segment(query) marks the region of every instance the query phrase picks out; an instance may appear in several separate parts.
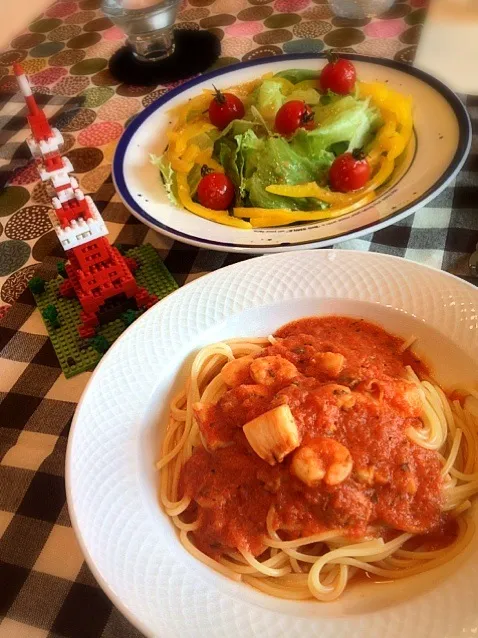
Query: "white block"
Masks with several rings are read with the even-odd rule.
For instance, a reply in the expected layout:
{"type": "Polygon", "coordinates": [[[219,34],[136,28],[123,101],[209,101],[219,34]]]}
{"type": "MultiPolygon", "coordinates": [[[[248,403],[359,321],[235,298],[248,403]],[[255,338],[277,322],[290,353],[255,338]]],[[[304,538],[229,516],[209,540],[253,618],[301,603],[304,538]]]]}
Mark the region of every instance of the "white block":
{"type": "Polygon", "coordinates": [[[86,196],[86,200],[93,217],[87,220],[81,219],[72,221],[69,226],[63,229],[54,213],[50,216],[53,226],[62,246],[66,251],[86,243],[94,239],[108,235],[108,230],[98,210],[91,197],[86,196]]]}
{"type": "Polygon", "coordinates": [[[57,186],[61,186],[66,184],[70,184],[70,178],[68,174],[74,171],[71,162],[67,157],[62,157],[63,168],[52,171],[48,171],[44,168],[41,168],[39,172],[41,177],[42,181],[46,181],[51,180],[54,187],[57,186]]]}
{"type": "Polygon", "coordinates": [[[64,189],[57,192],[58,199],[59,199],[61,203],[65,203],[67,202],[75,199],[74,191],[73,188],[66,188],[68,189],[64,189]]]}
{"type": "Polygon", "coordinates": [[[42,158],[42,154],[40,150],[39,146],[33,137],[28,137],[30,138],[27,138],[26,142],[29,148],[31,155],[36,159],[40,159],[42,158]]]}
{"type": "Polygon", "coordinates": [[[27,138],[27,144],[33,157],[39,159],[51,153],[60,151],[60,147],[64,144],[64,139],[60,131],[54,128],[53,131],[54,135],[48,138],[48,140],[42,140],[38,142],[32,137],[27,138]]]}
{"type": "Polygon", "coordinates": [[[28,97],[32,95],[31,87],[25,74],[16,77],[19,88],[22,93],[25,97],[28,97]]]}
{"type": "Polygon", "coordinates": [[[62,133],[56,128],[52,128],[52,130],[54,134],[54,140],[55,138],[57,144],[61,147],[64,143],[64,139],[62,133]]]}
{"type": "Polygon", "coordinates": [[[46,140],[42,140],[38,143],[41,154],[45,156],[51,153],[59,152],[59,146],[56,141],[54,137],[51,137],[46,140]]]}

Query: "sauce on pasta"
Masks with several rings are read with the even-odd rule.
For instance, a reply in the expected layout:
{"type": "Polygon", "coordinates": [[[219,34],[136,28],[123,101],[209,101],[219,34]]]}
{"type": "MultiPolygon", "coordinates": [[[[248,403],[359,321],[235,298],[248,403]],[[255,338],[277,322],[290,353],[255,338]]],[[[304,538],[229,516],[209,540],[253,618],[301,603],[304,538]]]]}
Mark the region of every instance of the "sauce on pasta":
{"type": "MultiPolygon", "coordinates": [[[[339,317],[301,319],[280,329],[275,335],[281,341],[264,349],[257,358],[278,355],[294,364],[300,374],[290,380],[277,376],[275,383],[259,385],[246,373],[241,384],[227,391],[215,406],[210,407],[199,422],[206,441],[221,441],[225,445],[211,452],[199,447],[183,467],[180,489],[191,499],[198,516],[199,526],[192,534],[197,547],[212,558],[229,550],[244,549],[257,556],[264,550],[263,539],[267,534],[266,521],[268,511],[274,506],[273,526],[287,540],[308,536],[328,530],[339,529],[350,538],[383,534],[383,529],[425,534],[439,535],[443,525],[441,511],[442,488],[441,467],[437,454],[410,441],[406,433],[410,426],[421,428],[419,400],[413,387],[404,377],[410,354],[401,352],[402,340],[365,321],[339,317]],[[244,424],[283,402],[289,406],[297,424],[303,444],[329,437],[343,444],[351,454],[354,468],[349,477],[338,485],[307,486],[290,471],[291,455],[272,467],[251,449],[242,429],[244,424]],[[316,360],[316,352],[336,352],[345,356],[345,366],[338,374],[325,370],[316,360]],[[359,399],[350,410],[341,410],[335,393],[339,386],[349,387],[359,399]]],[[[426,373],[424,365],[414,360],[414,368],[426,373]]]]}
{"type": "Polygon", "coordinates": [[[186,550],[205,564],[235,580],[242,581],[270,595],[297,600],[313,598],[325,602],[337,599],[356,575],[388,581],[418,574],[449,562],[466,548],[474,534],[474,522],[468,514],[472,497],[478,493],[478,389],[458,388],[447,395],[433,379],[431,370],[410,351],[415,338],[405,341],[366,321],[345,316],[307,317],[281,327],[274,336],[233,339],[203,347],[195,356],[185,387],[171,400],[170,419],[157,466],[160,472],[160,497],[163,508],[172,521],[186,550]]]}

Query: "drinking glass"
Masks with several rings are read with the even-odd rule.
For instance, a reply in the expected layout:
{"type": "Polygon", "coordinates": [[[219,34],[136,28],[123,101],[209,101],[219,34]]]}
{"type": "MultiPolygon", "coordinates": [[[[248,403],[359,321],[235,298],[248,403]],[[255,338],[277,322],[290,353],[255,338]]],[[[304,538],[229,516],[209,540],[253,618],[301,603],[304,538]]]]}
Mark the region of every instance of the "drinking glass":
{"type": "Polygon", "coordinates": [[[343,18],[358,19],[380,15],[389,9],[393,4],[395,0],[328,0],[331,9],[335,15],[343,18]]]}
{"type": "Polygon", "coordinates": [[[102,0],[102,9],[106,16],[126,34],[134,56],[141,62],[156,62],[170,56],[174,50],[173,27],[181,0],[102,0]]]}

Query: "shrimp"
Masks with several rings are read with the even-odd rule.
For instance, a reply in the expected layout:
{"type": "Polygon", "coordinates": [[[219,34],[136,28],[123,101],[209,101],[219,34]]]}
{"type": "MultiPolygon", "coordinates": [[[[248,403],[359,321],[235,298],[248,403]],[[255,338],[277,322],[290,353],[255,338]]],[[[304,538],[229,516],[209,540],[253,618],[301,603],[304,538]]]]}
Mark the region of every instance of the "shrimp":
{"type": "Polygon", "coordinates": [[[279,355],[274,355],[256,358],[250,365],[250,373],[252,377],[257,383],[268,386],[289,381],[299,374],[297,369],[290,361],[279,355]]]}
{"type": "Polygon", "coordinates": [[[222,448],[230,446],[232,443],[230,434],[226,428],[219,428],[215,427],[216,409],[216,405],[199,402],[195,402],[192,407],[194,416],[197,422],[202,438],[204,444],[210,452],[222,448]]]}
{"type": "Polygon", "coordinates": [[[291,469],[292,473],[303,482],[310,487],[315,487],[323,480],[326,484],[331,486],[340,484],[348,478],[352,470],[353,462],[350,452],[346,447],[334,439],[328,438],[318,438],[299,448],[294,454],[292,460],[291,469]]]}
{"type": "Polygon", "coordinates": [[[229,387],[234,387],[246,383],[250,377],[249,370],[250,365],[253,360],[253,356],[249,355],[232,360],[225,364],[220,373],[223,380],[229,387]]]}
{"type": "Polygon", "coordinates": [[[326,374],[332,378],[337,378],[343,370],[345,366],[345,358],[342,354],[335,352],[323,352],[317,353],[310,359],[310,362],[314,367],[317,374],[326,374]]]}
{"type": "Polygon", "coordinates": [[[356,397],[347,386],[332,383],[321,386],[313,392],[313,397],[317,403],[325,408],[330,408],[330,406],[336,406],[345,410],[349,410],[355,405],[356,397]]]}

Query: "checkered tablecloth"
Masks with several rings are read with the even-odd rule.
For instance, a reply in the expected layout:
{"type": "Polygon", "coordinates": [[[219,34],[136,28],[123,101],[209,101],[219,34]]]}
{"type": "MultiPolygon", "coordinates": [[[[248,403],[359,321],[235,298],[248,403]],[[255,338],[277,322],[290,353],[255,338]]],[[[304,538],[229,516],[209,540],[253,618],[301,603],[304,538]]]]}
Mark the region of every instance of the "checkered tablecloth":
{"type": "MultiPolygon", "coordinates": [[[[196,249],[157,235],[128,214],[116,194],[108,173],[115,137],[129,117],[165,90],[115,86],[103,62],[122,41],[116,30],[101,17],[98,0],[67,0],[55,4],[0,56],[0,101],[2,92],[4,108],[0,116],[0,179],[8,167],[17,171],[8,188],[0,193],[0,282],[2,303],[13,304],[0,323],[0,638],[135,638],[139,635],[99,589],[84,561],[71,527],[65,500],[64,467],[67,439],[72,416],[90,373],[65,380],[29,291],[22,291],[40,261],[43,275],[52,272],[63,253],[45,219],[48,200],[23,163],[27,158],[21,146],[23,114],[11,96],[15,89],[11,75],[11,63],[22,59],[46,105],[61,127],[83,188],[93,196],[109,228],[111,240],[131,247],[150,241],[180,285],[207,273],[250,257],[196,249]]],[[[425,13],[423,0],[399,0],[383,19],[349,23],[333,17],[323,0],[184,0],[180,16],[183,26],[209,28],[222,38],[223,56],[220,64],[288,51],[322,50],[324,45],[411,61],[425,13]]],[[[461,174],[431,205],[408,219],[363,238],[342,243],[336,249],[370,250],[396,255],[437,267],[471,280],[467,261],[478,239],[478,98],[464,97],[474,125],[473,149],[461,174]]]]}

